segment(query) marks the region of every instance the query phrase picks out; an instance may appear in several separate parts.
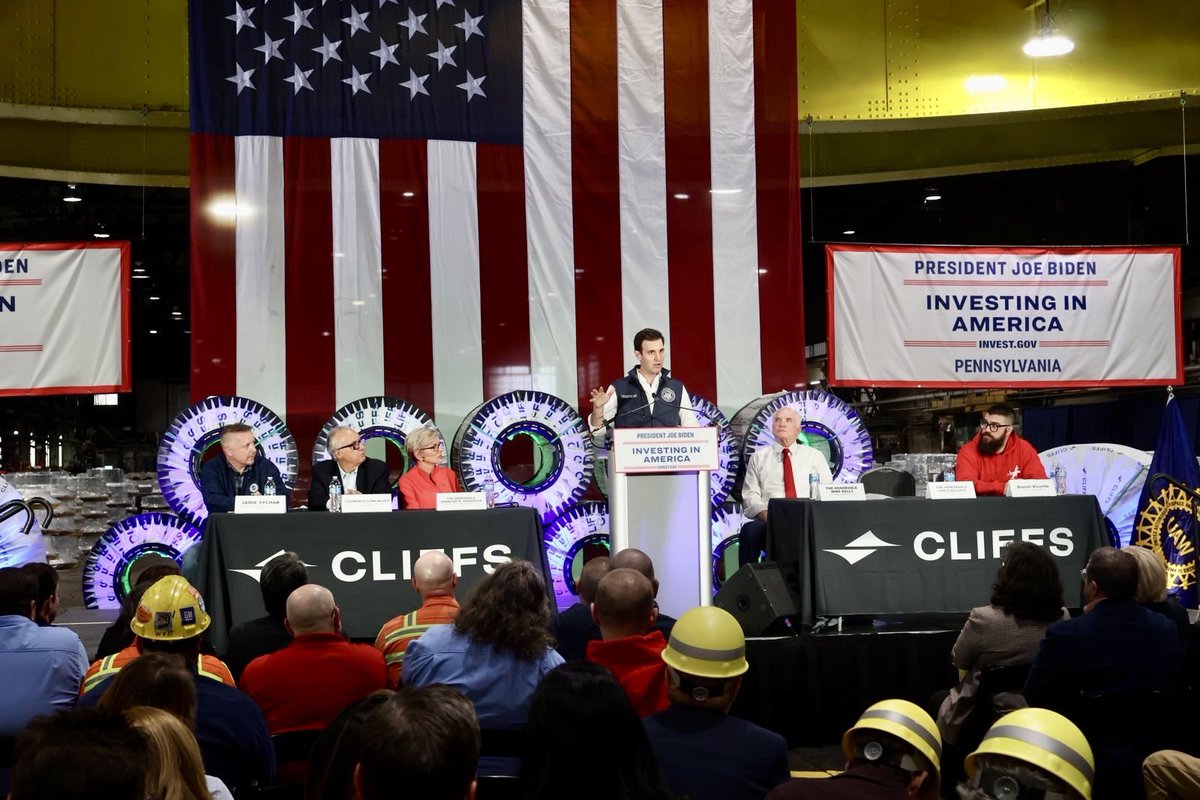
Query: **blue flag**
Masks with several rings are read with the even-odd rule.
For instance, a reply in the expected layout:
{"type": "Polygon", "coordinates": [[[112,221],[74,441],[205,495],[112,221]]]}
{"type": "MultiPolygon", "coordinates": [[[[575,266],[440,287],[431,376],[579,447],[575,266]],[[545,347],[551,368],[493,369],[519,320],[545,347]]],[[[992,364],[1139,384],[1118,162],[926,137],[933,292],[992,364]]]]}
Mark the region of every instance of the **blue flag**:
{"type": "Polygon", "coordinates": [[[1166,560],[1169,591],[1187,608],[1197,608],[1196,561],[1196,512],[1200,505],[1200,497],[1194,492],[1200,485],[1200,474],[1193,445],[1177,403],[1173,396],[1168,399],[1147,480],[1140,497],[1132,543],[1152,550],[1166,560]],[[1169,476],[1174,482],[1154,477],[1161,474],[1169,476]],[[1186,485],[1186,489],[1173,482],[1186,485]]]}

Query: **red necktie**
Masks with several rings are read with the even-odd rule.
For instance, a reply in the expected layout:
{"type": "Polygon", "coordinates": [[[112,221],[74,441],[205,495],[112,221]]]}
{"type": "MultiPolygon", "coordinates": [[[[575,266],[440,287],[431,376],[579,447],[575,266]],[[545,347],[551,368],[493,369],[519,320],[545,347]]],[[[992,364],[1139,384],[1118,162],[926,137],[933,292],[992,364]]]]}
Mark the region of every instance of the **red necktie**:
{"type": "Polygon", "coordinates": [[[796,498],[797,494],[790,453],[790,448],[784,448],[781,453],[782,461],[783,478],[785,494],[785,498],[796,498]]]}

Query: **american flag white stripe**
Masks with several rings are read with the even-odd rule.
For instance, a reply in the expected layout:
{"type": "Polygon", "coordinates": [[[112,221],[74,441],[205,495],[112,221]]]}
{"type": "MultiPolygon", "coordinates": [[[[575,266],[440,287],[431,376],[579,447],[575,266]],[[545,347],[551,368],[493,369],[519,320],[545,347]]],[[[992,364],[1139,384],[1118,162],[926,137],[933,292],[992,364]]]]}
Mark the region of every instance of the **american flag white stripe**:
{"type": "Polygon", "coordinates": [[[335,353],[335,396],[338,407],[361,397],[383,394],[384,368],[381,229],[379,203],[379,153],[377,139],[341,138],[331,140],[331,190],[334,250],[332,256],[335,353]]]}
{"type": "Polygon", "coordinates": [[[483,400],[483,381],[478,212],[476,202],[476,148],[474,143],[431,141],[428,146],[430,243],[433,351],[436,421],[444,436],[451,438],[464,417],[483,400]]]}
{"type": "Polygon", "coordinates": [[[528,247],[530,366],[533,388],[571,401],[578,396],[575,309],[576,305],[573,228],[573,200],[571,187],[570,0],[526,0],[523,4],[523,116],[527,243],[528,247]]]}
{"type": "Polygon", "coordinates": [[[755,124],[753,59],[754,51],[752,10],[750,4],[736,0],[709,0],[709,94],[711,135],[713,270],[714,294],[716,301],[714,327],[718,405],[728,416],[761,394],[762,384],[758,275],[758,236],[755,164],[755,124]]]}
{"type": "Polygon", "coordinates": [[[632,350],[632,338],[638,330],[649,326],[660,330],[671,342],[669,308],[670,286],[668,281],[666,214],[666,161],[662,2],[658,0],[619,0],[617,7],[617,74],[621,239],[622,321],[621,341],[625,350],[632,350]]]}
{"type": "Polygon", "coordinates": [[[240,393],[243,386],[254,391],[253,397],[271,409],[286,409],[286,315],[284,289],[284,229],[282,140],[275,137],[247,136],[235,139],[236,233],[236,278],[229,301],[237,307],[234,318],[237,328],[237,385],[240,393]]]}

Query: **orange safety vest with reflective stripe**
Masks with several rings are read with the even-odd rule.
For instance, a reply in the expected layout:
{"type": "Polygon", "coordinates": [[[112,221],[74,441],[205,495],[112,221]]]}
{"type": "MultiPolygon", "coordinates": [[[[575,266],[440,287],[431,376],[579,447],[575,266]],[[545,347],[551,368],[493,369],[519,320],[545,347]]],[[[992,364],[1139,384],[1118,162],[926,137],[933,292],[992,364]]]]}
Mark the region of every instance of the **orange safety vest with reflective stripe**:
{"type": "Polygon", "coordinates": [[[377,637],[375,645],[384,655],[390,679],[394,685],[399,685],[405,651],[409,643],[418,638],[432,626],[454,622],[459,610],[459,606],[453,597],[438,596],[429,600],[421,608],[402,616],[396,617],[385,623],[377,637]]]}
{"type": "MultiPolygon", "coordinates": [[[[115,654],[96,661],[89,668],[85,674],[81,684],[80,695],[83,695],[117,673],[125,666],[141,655],[135,643],[115,654]]],[[[228,667],[219,659],[214,656],[201,654],[197,659],[197,669],[200,675],[223,683],[236,689],[236,683],[228,667]]]]}

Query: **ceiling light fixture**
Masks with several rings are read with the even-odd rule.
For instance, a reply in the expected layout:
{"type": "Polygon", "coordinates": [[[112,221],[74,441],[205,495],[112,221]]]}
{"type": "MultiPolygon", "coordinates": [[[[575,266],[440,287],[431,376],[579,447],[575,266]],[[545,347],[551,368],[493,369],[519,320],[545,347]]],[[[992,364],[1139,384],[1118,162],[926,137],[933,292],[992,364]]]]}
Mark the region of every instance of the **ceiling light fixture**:
{"type": "Polygon", "coordinates": [[[1073,51],[1075,45],[1071,39],[1061,33],[1056,24],[1050,9],[1050,0],[1045,0],[1045,11],[1038,17],[1035,35],[1024,44],[1023,50],[1026,55],[1037,58],[1059,56],[1067,54],[1073,51]]]}
{"type": "Polygon", "coordinates": [[[924,198],[926,202],[933,202],[941,200],[942,196],[939,194],[931,193],[924,198]]]}
{"type": "Polygon", "coordinates": [[[99,239],[105,239],[110,238],[110,234],[107,231],[105,227],[102,223],[98,223],[96,230],[93,234],[93,237],[99,239]]]}
{"type": "Polygon", "coordinates": [[[857,231],[853,229],[843,230],[842,234],[848,236],[855,235],[857,231]]]}
{"type": "Polygon", "coordinates": [[[75,184],[67,184],[62,200],[70,203],[81,202],[82,198],[78,192],[75,184]]]}

